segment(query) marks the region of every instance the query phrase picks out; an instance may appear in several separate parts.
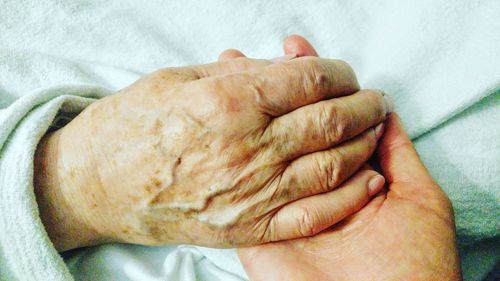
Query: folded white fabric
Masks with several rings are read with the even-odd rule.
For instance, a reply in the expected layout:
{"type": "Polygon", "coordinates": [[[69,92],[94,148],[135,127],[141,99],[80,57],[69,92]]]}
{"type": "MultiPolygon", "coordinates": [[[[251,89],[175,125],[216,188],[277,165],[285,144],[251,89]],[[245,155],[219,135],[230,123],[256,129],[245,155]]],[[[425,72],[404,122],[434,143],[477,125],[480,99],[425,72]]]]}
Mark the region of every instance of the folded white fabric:
{"type": "MultiPolygon", "coordinates": [[[[500,3],[496,1],[397,1],[319,1],[312,3],[297,0],[289,1],[208,2],[192,1],[109,1],[102,3],[83,1],[6,1],[0,3],[0,109],[0,185],[0,280],[71,280],[70,272],[79,280],[245,280],[246,276],[233,250],[217,250],[192,246],[151,248],[126,245],[105,245],[68,254],[69,271],[51,244],[39,219],[32,183],[32,160],[37,143],[57,114],[77,113],[92,101],[86,97],[99,98],[129,84],[142,75],[157,68],[212,61],[225,48],[239,48],[251,56],[269,58],[280,54],[282,39],[293,32],[309,37],[322,56],[345,59],[354,67],[362,86],[383,89],[391,96],[426,165],[451,198],[455,208],[459,238],[462,245],[499,236],[500,199],[499,180],[500,170],[499,121],[500,57],[500,3]]],[[[488,262],[499,258],[497,251],[488,262]]]]}
{"type": "Polygon", "coordinates": [[[102,97],[103,90],[87,87],[75,87],[71,86],[35,92],[21,98],[9,107],[0,111],[0,230],[0,280],[31,280],[35,279],[42,280],[64,280],[70,278],[69,272],[50,241],[45,231],[38,214],[38,209],[33,190],[33,157],[38,142],[45,133],[60,109],[65,112],[79,112],[92,101],[71,94],[75,94],[84,97],[102,97]]]}

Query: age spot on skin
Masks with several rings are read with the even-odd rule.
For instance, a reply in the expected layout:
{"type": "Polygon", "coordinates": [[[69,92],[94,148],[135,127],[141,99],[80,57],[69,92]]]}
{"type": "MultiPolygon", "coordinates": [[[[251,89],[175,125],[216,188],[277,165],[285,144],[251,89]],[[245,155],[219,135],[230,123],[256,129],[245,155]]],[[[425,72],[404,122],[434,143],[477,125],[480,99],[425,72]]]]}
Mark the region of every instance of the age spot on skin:
{"type": "Polygon", "coordinates": [[[145,189],[147,193],[152,193],[152,192],[160,187],[161,187],[162,183],[161,180],[160,180],[156,178],[152,178],[150,182],[149,183],[145,185],[144,189],[145,189]]]}

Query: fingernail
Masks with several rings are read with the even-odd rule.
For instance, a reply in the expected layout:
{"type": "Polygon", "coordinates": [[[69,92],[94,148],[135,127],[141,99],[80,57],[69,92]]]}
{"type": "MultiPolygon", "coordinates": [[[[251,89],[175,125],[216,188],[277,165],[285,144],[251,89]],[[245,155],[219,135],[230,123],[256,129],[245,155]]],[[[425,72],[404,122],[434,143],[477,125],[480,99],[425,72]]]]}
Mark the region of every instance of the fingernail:
{"type": "Polygon", "coordinates": [[[297,57],[297,54],[290,54],[286,55],[278,57],[271,59],[272,62],[275,63],[283,62],[291,60],[297,57]]]}
{"type": "Polygon", "coordinates": [[[383,93],[384,101],[385,99],[386,109],[386,113],[387,115],[393,112],[394,110],[394,104],[392,100],[387,94],[383,93]]]}
{"type": "Polygon", "coordinates": [[[378,125],[375,128],[375,133],[377,140],[381,138],[380,137],[383,135],[384,129],[384,123],[382,123],[378,125]]]}
{"type": "Polygon", "coordinates": [[[368,190],[369,196],[372,196],[379,192],[383,188],[385,183],[385,179],[384,177],[380,175],[376,175],[369,180],[368,185],[368,190]]]}

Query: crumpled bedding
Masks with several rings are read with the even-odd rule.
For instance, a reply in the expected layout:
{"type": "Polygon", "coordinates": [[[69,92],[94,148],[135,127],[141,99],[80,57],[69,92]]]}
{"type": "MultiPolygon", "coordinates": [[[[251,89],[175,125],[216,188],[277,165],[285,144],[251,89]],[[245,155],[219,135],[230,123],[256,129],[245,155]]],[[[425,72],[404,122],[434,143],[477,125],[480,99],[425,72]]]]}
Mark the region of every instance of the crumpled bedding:
{"type": "Polygon", "coordinates": [[[238,48],[251,57],[269,58],[281,55],[282,38],[295,32],[309,38],[322,56],[344,59],[354,67],[363,88],[381,88],[391,96],[425,164],[450,197],[454,206],[466,280],[478,280],[499,260],[500,208],[500,127],[497,122],[500,118],[500,3],[496,1],[349,1],[209,1],[74,1],[0,1],[0,208],[0,244],[0,280],[13,277],[29,280],[67,280],[73,277],[78,280],[247,280],[234,250],[218,250],[192,246],[150,247],[114,244],[78,250],[63,254],[67,268],[52,247],[38,218],[32,187],[32,155],[37,142],[58,115],[73,116],[94,100],[126,86],[143,75],[161,67],[210,62],[225,48],[238,48]]]}

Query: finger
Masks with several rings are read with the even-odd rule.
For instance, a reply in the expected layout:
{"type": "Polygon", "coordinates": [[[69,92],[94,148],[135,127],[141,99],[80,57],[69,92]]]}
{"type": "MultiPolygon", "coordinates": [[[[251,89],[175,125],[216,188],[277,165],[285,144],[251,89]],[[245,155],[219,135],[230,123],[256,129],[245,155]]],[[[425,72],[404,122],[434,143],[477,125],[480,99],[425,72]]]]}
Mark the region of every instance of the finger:
{"type": "Polygon", "coordinates": [[[374,90],[363,90],[352,95],[319,102],[298,109],[290,113],[274,119],[268,126],[261,140],[279,159],[288,160],[313,152],[326,149],[351,138],[372,127],[384,121],[388,113],[392,111],[392,104],[382,92],[374,90]]]}
{"type": "Polygon", "coordinates": [[[387,119],[385,136],[381,141],[380,146],[378,149],[378,155],[381,167],[387,178],[388,182],[392,183],[397,182],[421,182],[422,180],[433,181],[426,168],[420,160],[416,151],[414,148],[412,143],[405,131],[397,114],[393,113],[387,119]]]}
{"type": "Polygon", "coordinates": [[[218,61],[223,61],[230,60],[236,58],[242,57],[246,57],[241,51],[234,49],[227,49],[220,54],[218,58],[218,61]]]}
{"type": "Polygon", "coordinates": [[[160,75],[168,74],[182,78],[177,81],[184,82],[191,81],[213,76],[222,75],[246,71],[258,68],[264,67],[274,62],[281,62],[290,60],[298,56],[292,53],[291,50],[295,50],[305,55],[315,53],[314,49],[306,40],[299,36],[291,35],[284,44],[285,56],[274,59],[275,61],[256,59],[248,59],[241,51],[234,49],[228,49],[224,51],[219,55],[218,62],[209,64],[184,67],[175,67],[162,69],[156,72],[160,75]]]}
{"type": "Polygon", "coordinates": [[[286,38],[284,42],[284,50],[285,54],[295,54],[299,57],[306,56],[313,56],[317,57],[319,56],[317,52],[313,46],[303,37],[299,35],[291,35],[286,38]]]}
{"type": "MultiPolygon", "coordinates": [[[[251,81],[252,87],[247,87],[246,91],[253,96],[257,107],[263,112],[273,116],[279,116],[287,113],[302,106],[320,101],[321,100],[351,94],[357,91],[359,87],[354,73],[348,64],[342,61],[309,57],[304,57],[277,64],[273,64],[263,68],[245,74],[245,78],[251,81]]],[[[237,79],[242,77],[233,77],[237,79]]]]}
{"type": "Polygon", "coordinates": [[[333,225],[362,208],[368,202],[370,197],[376,194],[383,188],[385,182],[384,177],[372,170],[361,170],[339,187],[333,191],[308,197],[291,203],[286,205],[277,212],[271,219],[267,232],[269,241],[275,241],[303,237],[312,236],[333,225]]]}
{"type": "Polygon", "coordinates": [[[186,72],[197,79],[228,74],[230,74],[247,71],[264,67],[270,65],[272,62],[268,60],[260,59],[254,59],[243,57],[239,57],[228,60],[201,65],[196,65],[184,68],[186,72]]]}
{"type": "Polygon", "coordinates": [[[386,125],[386,132],[380,143],[378,150],[378,156],[381,168],[389,183],[389,191],[388,196],[396,197],[414,201],[431,210],[433,210],[438,214],[442,214],[444,219],[449,219],[453,211],[451,203],[447,196],[435,182],[421,161],[409,138],[404,129],[398,116],[394,113],[389,116],[386,125]]]}
{"type": "Polygon", "coordinates": [[[372,155],[376,149],[377,141],[377,137],[381,135],[382,131],[372,128],[355,138],[328,150],[312,153],[301,157],[293,161],[285,170],[279,180],[278,185],[274,190],[274,199],[285,203],[309,196],[330,191],[334,189],[360,169],[372,155]]]}
{"type": "Polygon", "coordinates": [[[272,64],[271,60],[256,59],[252,59],[244,57],[240,57],[229,60],[225,60],[207,64],[182,67],[176,67],[160,69],[152,74],[151,77],[156,75],[165,76],[175,76],[180,79],[181,82],[187,82],[209,77],[238,73],[261,68],[272,64]]]}

